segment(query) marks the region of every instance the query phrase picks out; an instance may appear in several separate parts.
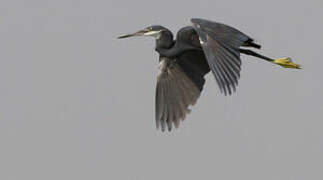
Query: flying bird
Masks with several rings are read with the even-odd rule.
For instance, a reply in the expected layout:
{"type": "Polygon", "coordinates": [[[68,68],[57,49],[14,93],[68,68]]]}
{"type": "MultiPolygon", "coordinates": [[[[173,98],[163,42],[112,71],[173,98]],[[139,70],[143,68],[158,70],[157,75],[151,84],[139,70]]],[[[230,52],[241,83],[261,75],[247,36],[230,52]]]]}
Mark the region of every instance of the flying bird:
{"type": "Polygon", "coordinates": [[[274,59],[264,56],[253,51],[247,48],[252,48],[261,49],[260,45],[255,43],[253,39],[236,29],[224,24],[203,19],[193,18],[191,20],[192,26],[183,27],[177,32],[175,40],[172,32],[163,26],[157,25],[150,26],[134,33],[129,34],[118,37],[119,39],[137,36],[153,36],[156,40],[155,50],[159,53],[159,58],[157,80],[155,102],[155,116],[157,129],[161,128],[162,132],[167,128],[170,132],[173,126],[178,128],[180,121],[185,119],[186,115],[190,112],[189,106],[194,105],[199,97],[205,83],[205,76],[208,72],[212,72],[219,87],[220,91],[226,95],[231,95],[236,89],[240,75],[241,66],[240,53],[253,56],[281,66],[285,68],[293,68],[300,69],[300,65],[293,63],[290,58],[282,58],[274,59]]]}

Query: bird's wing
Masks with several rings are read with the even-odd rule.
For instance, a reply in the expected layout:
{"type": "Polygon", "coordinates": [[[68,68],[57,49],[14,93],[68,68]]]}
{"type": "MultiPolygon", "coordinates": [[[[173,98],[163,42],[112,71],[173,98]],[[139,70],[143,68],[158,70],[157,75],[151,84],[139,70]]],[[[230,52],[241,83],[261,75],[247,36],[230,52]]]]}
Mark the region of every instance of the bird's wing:
{"type": "Polygon", "coordinates": [[[203,77],[205,74],[203,70],[198,69],[195,71],[189,68],[189,61],[184,62],[180,59],[172,59],[165,57],[161,57],[158,66],[158,70],[156,92],[155,106],[156,124],[158,130],[161,125],[161,129],[163,132],[167,126],[169,131],[172,129],[173,125],[177,128],[179,125],[180,121],[185,119],[186,114],[190,112],[189,106],[195,104],[200,95],[203,86],[205,81],[203,77]]]}
{"type": "Polygon", "coordinates": [[[240,76],[241,62],[240,58],[239,47],[247,41],[251,39],[246,35],[236,29],[229,26],[223,24],[201,19],[190,19],[199,37],[201,45],[205,54],[208,63],[213,73],[221,91],[222,92],[230,94],[235,90],[238,84],[238,80],[240,76]]]}

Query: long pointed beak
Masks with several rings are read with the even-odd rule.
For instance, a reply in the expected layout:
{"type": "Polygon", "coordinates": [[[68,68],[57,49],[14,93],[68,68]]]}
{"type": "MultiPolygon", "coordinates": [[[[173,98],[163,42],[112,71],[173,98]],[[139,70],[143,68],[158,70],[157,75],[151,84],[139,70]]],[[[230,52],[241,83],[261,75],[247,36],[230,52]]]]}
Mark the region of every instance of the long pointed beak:
{"type": "Polygon", "coordinates": [[[119,39],[131,37],[138,36],[143,36],[144,35],[146,31],[144,30],[140,30],[140,31],[133,33],[120,36],[117,38],[119,39]]]}

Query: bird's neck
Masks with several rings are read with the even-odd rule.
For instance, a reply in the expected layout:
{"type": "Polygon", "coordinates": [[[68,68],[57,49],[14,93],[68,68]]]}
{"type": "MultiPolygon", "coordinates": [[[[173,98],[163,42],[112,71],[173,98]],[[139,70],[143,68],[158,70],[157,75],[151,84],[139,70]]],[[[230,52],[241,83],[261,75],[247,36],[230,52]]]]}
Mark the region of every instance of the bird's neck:
{"type": "Polygon", "coordinates": [[[155,49],[161,56],[170,57],[175,57],[180,55],[184,52],[190,50],[196,50],[197,48],[190,45],[186,43],[180,42],[173,40],[173,36],[171,32],[169,31],[163,31],[163,32],[156,40],[156,45],[155,49]]]}
{"type": "Polygon", "coordinates": [[[160,54],[164,56],[167,56],[168,52],[171,50],[174,45],[175,41],[173,40],[173,36],[171,32],[169,31],[162,31],[160,35],[157,39],[156,37],[156,43],[155,50],[160,54]]]}
{"type": "Polygon", "coordinates": [[[184,43],[178,42],[173,41],[172,45],[170,47],[162,46],[158,46],[158,42],[156,46],[156,50],[161,56],[170,57],[168,58],[173,58],[179,56],[183,53],[187,51],[194,50],[200,50],[200,49],[184,43]]]}

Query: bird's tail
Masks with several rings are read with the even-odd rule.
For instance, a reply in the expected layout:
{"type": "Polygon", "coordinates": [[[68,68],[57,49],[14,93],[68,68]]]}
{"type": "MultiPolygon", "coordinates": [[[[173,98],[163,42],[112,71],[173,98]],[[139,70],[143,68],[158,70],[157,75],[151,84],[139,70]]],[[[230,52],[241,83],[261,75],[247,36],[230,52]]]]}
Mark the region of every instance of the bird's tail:
{"type": "Polygon", "coordinates": [[[248,40],[244,42],[243,46],[248,47],[252,47],[257,49],[261,49],[261,45],[254,43],[254,40],[252,39],[248,39],[248,40]]]}
{"type": "Polygon", "coordinates": [[[272,61],[271,62],[275,64],[279,65],[285,68],[288,68],[301,69],[301,66],[297,64],[292,62],[291,58],[287,57],[288,58],[281,58],[275,59],[272,61]]]}
{"type": "Polygon", "coordinates": [[[261,49],[261,45],[257,44],[253,42],[250,42],[249,45],[251,47],[258,48],[256,49],[261,49]]]}

